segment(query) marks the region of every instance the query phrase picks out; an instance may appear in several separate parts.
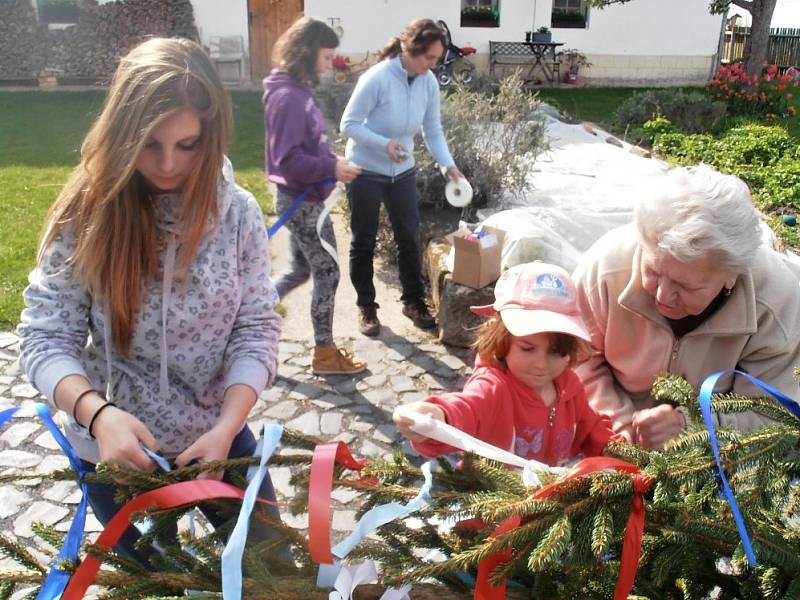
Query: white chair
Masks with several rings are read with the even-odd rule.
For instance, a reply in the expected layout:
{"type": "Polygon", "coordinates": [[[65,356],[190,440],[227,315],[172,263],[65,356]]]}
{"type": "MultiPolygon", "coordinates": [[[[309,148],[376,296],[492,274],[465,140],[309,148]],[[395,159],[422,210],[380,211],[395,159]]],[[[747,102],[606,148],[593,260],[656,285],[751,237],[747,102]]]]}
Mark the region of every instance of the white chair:
{"type": "Polygon", "coordinates": [[[245,57],[243,37],[240,35],[233,35],[229,36],[212,36],[209,40],[209,53],[212,60],[218,65],[228,63],[236,63],[238,77],[236,81],[241,82],[243,78],[244,63],[245,57]]]}

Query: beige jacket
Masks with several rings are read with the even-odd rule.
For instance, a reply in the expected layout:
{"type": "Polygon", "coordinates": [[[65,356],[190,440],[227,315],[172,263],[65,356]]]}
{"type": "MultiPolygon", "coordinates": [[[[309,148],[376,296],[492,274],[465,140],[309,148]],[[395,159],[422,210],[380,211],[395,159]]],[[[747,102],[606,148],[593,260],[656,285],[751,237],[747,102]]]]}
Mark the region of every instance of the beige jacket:
{"type": "MultiPolygon", "coordinates": [[[[575,369],[585,386],[590,403],[597,410],[611,416],[615,432],[630,424],[635,412],[655,405],[649,391],[657,375],[666,372],[676,373],[688,380],[697,390],[705,377],[718,371],[736,368],[765,381],[795,399],[800,399],[800,388],[794,376],[794,366],[800,366],[800,268],[772,249],[760,248],[750,272],[739,277],[731,295],[720,309],[696,329],[676,340],[666,320],[657,311],[652,298],[641,286],[639,235],[634,224],[612,230],[599,240],[585,253],[574,274],[579,303],[597,353],[575,369]]],[[[769,422],[761,415],[751,412],[716,416],[719,424],[745,430],[756,428],[769,422]]],[[[764,396],[744,378],[727,376],[718,383],[716,392],[732,391],[749,396],[764,396]]]]}

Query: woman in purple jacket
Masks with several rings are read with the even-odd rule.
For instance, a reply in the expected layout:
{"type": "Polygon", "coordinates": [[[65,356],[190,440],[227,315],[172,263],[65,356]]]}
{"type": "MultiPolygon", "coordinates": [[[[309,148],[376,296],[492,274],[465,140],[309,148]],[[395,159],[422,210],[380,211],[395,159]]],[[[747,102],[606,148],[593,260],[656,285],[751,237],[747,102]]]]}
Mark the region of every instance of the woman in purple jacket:
{"type": "Polygon", "coordinates": [[[320,76],[331,69],[333,56],[339,41],[334,31],[324,23],[305,16],[294,23],[277,41],[274,52],[276,67],[264,81],[264,93],[266,136],[266,164],[269,178],[277,187],[276,211],[282,214],[296,197],[308,189],[305,201],[286,224],[290,237],[292,260],[290,269],[276,280],[275,285],[281,298],[312,276],[314,282],[310,312],[314,331],[315,347],[312,370],[316,374],[353,374],[365,370],[366,364],[334,345],[332,331],[334,300],[340,276],[336,254],[336,242],[331,219],[326,215],[318,234],[317,224],[327,198],[336,186],[334,182],[320,183],[330,177],[348,184],[361,172],[344,159],[333,154],[328,143],[327,128],[323,115],[313,96],[310,86],[318,83],[320,76]]]}

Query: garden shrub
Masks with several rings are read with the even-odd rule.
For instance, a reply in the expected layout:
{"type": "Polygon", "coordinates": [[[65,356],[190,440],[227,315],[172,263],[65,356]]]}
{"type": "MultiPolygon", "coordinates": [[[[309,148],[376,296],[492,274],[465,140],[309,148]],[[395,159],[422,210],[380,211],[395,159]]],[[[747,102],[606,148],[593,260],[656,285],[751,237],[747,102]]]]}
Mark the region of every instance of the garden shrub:
{"type": "Polygon", "coordinates": [[[660,116],[669,120],[677,130],[689,133],[699,133],[715,130],[727,112],[724,103],[711,101],[700,92],[685,92],[679,89],[665,88],[635,93],[621,104],[615,114],[614,123],[619,130],[627,129],[636,136],[649,137],[647,130],[640,129],[645,123],[660,116]]]}
{"type": "MultiPolygon", "coordinates": [[[[545,148],[543,117],[533,113],[540,102],[525,89],[523,81],[517,77],[508,77],[502,81],[496,94],[489,95],[465,88],[457,88],[442,97],[442,124],[449,148],[458,167],[472,185],[475,193],[473,205],[483,206],[492,202],[501,192],[506,191],[513,195],[520,194],[527,186],[528,177],[533,167],[533,157],[545,148]]],[[[435,167],[433,157],[421,144],[417,149],[416,158],[418,169],[417,183],[421,199],[438,203],[444,198],[445,179],[435,167]]]]}
{"type": "Polygon", "coordinates": [[[670,131],[655,135],[655,148],[672,162],[684,165],[690,165],[702,162],[713,166],[723,172],[730,173],[742,178],[750,187],[755,203],[763,212],[777,214],[800,211],[800,150],[795,140],[783,127],[754,124],[748,124],[732,128],[718,138],[705,134],[686,134],[670,131]]]}
{"type": "Polygon", "coordinates": [[[713,101],[725,101],[731,114],[759,116],[771,119],[795,114],[796,108],[790,105],[794,90],[800,83],[794,80],[790,73],[779,74],[777,65],[769,65],[765,62],[761,75],[751,76],[747,74],[743,64],[720,65],[714,78],[708,82],[706,88],[709,98],[713,101]]]}

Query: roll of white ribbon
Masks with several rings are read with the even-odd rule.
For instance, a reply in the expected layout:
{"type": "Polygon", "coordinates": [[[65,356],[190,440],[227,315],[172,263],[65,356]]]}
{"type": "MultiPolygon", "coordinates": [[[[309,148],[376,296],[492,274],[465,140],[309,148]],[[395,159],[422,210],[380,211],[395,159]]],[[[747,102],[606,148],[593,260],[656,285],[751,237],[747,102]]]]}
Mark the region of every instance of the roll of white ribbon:
{"type": "Polygon", "coordinates": [[[445,195],[446,199],[450,205],[460,208],[468,205],[472,201],[473,195],[473,188],[467,179],[462,177],[455,181],[449,180],[445,188],[445,195]]]}

